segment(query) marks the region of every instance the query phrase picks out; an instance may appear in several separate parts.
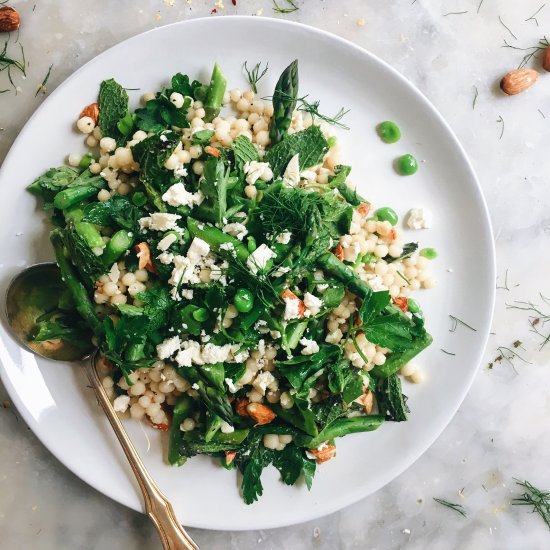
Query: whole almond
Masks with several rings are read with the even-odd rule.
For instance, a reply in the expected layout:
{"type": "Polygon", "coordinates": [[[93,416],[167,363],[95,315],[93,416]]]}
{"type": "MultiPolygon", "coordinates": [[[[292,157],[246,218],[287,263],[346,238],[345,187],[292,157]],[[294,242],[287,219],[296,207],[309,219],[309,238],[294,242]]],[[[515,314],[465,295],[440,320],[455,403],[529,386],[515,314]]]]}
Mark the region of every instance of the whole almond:
{"type": "Polygon", "coordinates": [[[539,74],[536,70],[524,68],[522,69],[512,70],[503,77],[500,83],[501,90],[508,95],[516,95],[528,89],[537,81],[539,74]]]}
{"type": "Polygon", "coordinates": [[[256,423],[258,425],[264,425],[270,423],[277,415],[268,407],[262,404],[254,402],[247,405],[246,410],[250,416],[256,423]]]}
{"type": "Polygon", "coordinates": [[[0,32],[11,32],[15,31],[19,28],[20,24],[20,16],[18,11],[11,7],[5,6],[0,8],[0,32]]]}
{"type": "Polygon", "coordinates": [[[336,450],[335,446],[327,443],[324,443],[320,448],[316,449],[309,449],[309,453],[311,453],[315,458],[317,464],[323,463],[329,460],[335,456],[336,450]]]}
{"type": "Polygon", "coordinates": [[[97,124],[99,116],[99,108],[98,103],[94,103],[87,105],[81,112],[78,118],[81,118],[87,116],[91,118],[97,126],[97,124]]]}
{"type": "Polygon", "coordinates": [[[543,54],[542,65],[545,70],[550,72],[550,46],[547,46],[543,54]]]}

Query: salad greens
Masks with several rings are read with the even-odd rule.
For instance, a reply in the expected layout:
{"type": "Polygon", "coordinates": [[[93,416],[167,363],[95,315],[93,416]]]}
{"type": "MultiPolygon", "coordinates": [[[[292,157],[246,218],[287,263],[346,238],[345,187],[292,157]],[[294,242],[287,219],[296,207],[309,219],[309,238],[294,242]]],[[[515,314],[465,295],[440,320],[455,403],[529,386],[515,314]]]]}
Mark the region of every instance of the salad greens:
{"type": "MultiPolygon", "coordinates": [[[[85,169],[52,168],[27,187],[41,199],[55,226],[50,235],[57,262],[70,295],[69,310],[46,318],[36,338],[70,340],[93,337],[111,367],[111,396],[120,412],[130,405],[131,416],[146,415],[154,426],[169,433],[168,463],[180,466],[197,453],[216,457],[224,467],[241,471],[243,500],[250,504],[262,495],[261,472],[270,464],[279,470],[283,483],[293,486],[301,477],[310,489],[317,465],[334,456],[336,438],[377,429],[385,420],[405,421],[409,412],[396,371],[431,343],[419,305],[407,311],[385,288],[376,288],[364,274],[379,258],[370,253],[348,262],[337,251],[366,201],[346,184],[351,167],[331,164],[325,184],[313,182],[303,173],[322,167],[334,143],[315,123],[300,129],[292,127],[298,95],[298,62],[293,61],[276,82],[269,128],[270,146],[263,147],[246,130],[224,142],[220,113],[227,83],[217,64],[207,85],[180,73],[141,108],[129,110],[127,93],[113,78],[100,84],[98,127],[103,137],[113,138],[118,147],[91,152],[85,169]],[[349,304],[357,306],[340,323],[342,337],[334,339],[328,327],[349,304]],[[380,360],[367,357],[360,340],[366,339],[380,360]],[[190,127],[188,114],[192,108],[204,125],[190,127]]],[[[387,263],[414,255],[417,245],[409,242],[399,258],[387,255],[387,263]]]]}

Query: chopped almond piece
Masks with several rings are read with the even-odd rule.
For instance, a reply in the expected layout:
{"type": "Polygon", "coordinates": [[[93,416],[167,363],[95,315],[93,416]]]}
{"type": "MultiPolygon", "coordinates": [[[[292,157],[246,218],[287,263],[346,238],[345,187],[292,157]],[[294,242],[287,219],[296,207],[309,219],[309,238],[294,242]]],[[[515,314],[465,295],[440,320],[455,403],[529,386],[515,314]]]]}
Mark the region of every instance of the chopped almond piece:
{"type": "Polygon", "coordinates": [[[264,425],[269,423],[275,419],[277,415],[268,407],[264,405],[257,403],[250,403],[246,409],[251,418],[255,421],[257,425],[264,425]]]}
{"type": "Polygon", "coordinates": [[[388,234],[388,239],[392,241],[393,241],[396,239],[397,235],[396,231],[393,227],[388,234]]]}
{"type": "Polygon", "coordinates": [[[42,344],[43,349],[49,351],[54,351],[60,349],[63,345],[63,343],[61,339],[57,338],[56,339],[52,339],[43,341],[42,344]]]}
{"type": "Polygon", "coordinates": [[[150,425],[155,429],[157,429],[161,431],[166,432],[169,430],[169,425],[166,423],[156,424],[150,421],[150,425]]]}
{"type": "Polygon", "coordinates": [[[368,203],[362,203],[362,204],[358,206],[357,210],[360,215],[364,217],[365,217],[369,214],[371,205],[368,203]]]}
{"type": "Polygon", "coordinates": [[[337,258],[338,260],[343,261],[344,257],[344,253],[343,248],[341,244],[338,244],[333,251],[333,253],[337,258]]]}
{"type": "Polygon", "coordinates": [[[97,126],[99,115],[99,108],[98,103],[94,103],[87,105],[81,112],[79,118],[82,118],[86,116],[91,118],[97,126]]]}
{"type": "Polygon", "coordinates": [[[310,449],[309,452],[316,457],[317,464],[320,464],[329,460],[335,456],[336,450],[335,446],[327,443],[325,443],[318,449],[310,449]]]}
{"type": "Polygon", "coordinates": [[[214,147],[210,146],[206,146],[204,149],[204,152],[217,158],[220,156],[220,150],[214,147]]]}
{"type": "Polygon", "coordinates": [[[249,416],[247,411],[247,407],[249,403],[248,399],[243,398],[237,400],[235,409],[237,414],[244,417],[249,416]]]}
{"type": "Polygon", "coordinates": [[[139,269],[145,269],[152,273],[157,273],[156,269],[152,262],[151,257],[151,252],[148,243],[142,242],[135,245],[135,250],[137,254],[139,262],[139,269]]]}
{"type": "Polygon", "coordinates": [[[396,305],[405,313],[408,311],[408,299],[405,297],[397,297],[393,298],[393,303],[396,305]]]}
{"type": "Polygon", "coordinates": [[[364,413],[369,414],[372,412],[374,404],[374,397],[373,392],[367,389],[366,391],[361,398],[361,402],[362,402],[364,409],[364,413]]]}
{"type": "Polygon", "coordinates": [[[225,451],[225,456],[226,464],[229,465],[232,463],[236,456],[236,451],[225,451]]]}

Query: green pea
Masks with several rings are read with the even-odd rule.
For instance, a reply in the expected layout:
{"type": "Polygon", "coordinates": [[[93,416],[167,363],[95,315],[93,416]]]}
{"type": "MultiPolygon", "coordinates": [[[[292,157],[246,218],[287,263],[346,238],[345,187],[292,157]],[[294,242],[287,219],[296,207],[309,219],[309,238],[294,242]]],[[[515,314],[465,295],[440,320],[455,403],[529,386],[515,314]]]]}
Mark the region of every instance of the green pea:
{"type": "Polygon", "coordinates": [[[207,320],[209,316],[208,310],[205,308],[203,308],[202,307],[197,309],[192,312],[192,315],[195,320],[199,322],[203,322],[207,320]]]}
{"type": "Polygon", "coordinates": [[[380,137],[384,142],[389,144],[397,142],[401,137],[401,133],[400,129],[394,122],[388,121],[384,121],[378,125],[378,133],[380,137]]]}
{"type": "Polygon", "coordinates": [[[429,260],[433,260],[433,259],[437,258],[438,254],[435,248],[424,248],[418,253],[422,256],[429,260]]]}
{"type": "Polygon", "coordinates": [[[327,139],[327,143],[329,147],[329,148],[335,146],[337,142],[337,140],[336,136],[331,136],[327,139]]]}
{"type": "Polygon", "coordinates": [[[237,290],[234,299],[234,303],[235,307],[238,311],[243,313],[247,313],[251,311],[254,305],[254,297],[251,291],[247,289],[242,288],[237,290]]]}
{"type": "Polygon", "coordinates": [[[418,164],[416,159],[410,154],[406,154],[402,156],[397,160],[397,167],[399,172],[403,175],[412,175],[416,173],[418,169],[418,164]]]}
{"type": "Polygon", "coordinates": [[[79,167],[85,169],[87,169],[90,165],[95,160],[92,154],[91,153],[87,153],[82,156],[82,157],[79,163],[79,167]]]}
{"type": "Polygon", "coordinates": [[[410,298],[408,298],[408,311],[412,313],[416,313],[420,311],[420,307],[418,303],[414,299],[410,298]]]}
{"type": "Polygon", "coordinates": [[[394,227],[398,221],[398,217],[396,213],[392,208],[388,207],[382,207],[377,210],[376,213],[378,220],[383,221],[387,221],[391,223],[394,227]]]}
{"type": "Polygon", "coordinates": [[[135,192],[132,196],[132,200],[133,204],[140,207],[145,205],[147,202],[147,198],[145,194],[145,193],[138,191],[139,192],[135,192]]]}
{"type": "Polygon", "coordinates": [[[248,236],[247,239],[247,248],[249,253],[251,253],[255,251],[257,247],[256,241],[254,237],[252,236],[248,236]]]}

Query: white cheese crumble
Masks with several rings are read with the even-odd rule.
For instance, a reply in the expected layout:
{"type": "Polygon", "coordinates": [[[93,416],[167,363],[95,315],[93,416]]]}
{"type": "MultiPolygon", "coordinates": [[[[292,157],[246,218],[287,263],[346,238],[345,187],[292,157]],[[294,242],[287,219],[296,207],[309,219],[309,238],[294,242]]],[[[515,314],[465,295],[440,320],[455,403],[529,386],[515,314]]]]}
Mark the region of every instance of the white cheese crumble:
{"type": "Polygon", "coordinates": [[[210,251],[210,247],[208,243],[196,236],[191,243],[187,253],[187,258],[191,261],[198,261],[202,257],[206,256],[210,251]]]}
{"type": "Polygon", "coordinates": [[[237,239],[242,240],[248,234],[248,230],[244,224],[237,222],[233,222],[235,223],[230,223],[225,225],[222,229],[223,232],[231,235],[237,238],[237,239]]]}
{"type": "Polygon", "coordinates": [[[181,342],[179,336],[175,336],[170,338],[166,339],[160,344],[159,343],[156,347],[158,359],[167,359],[177,351],[179,350],[181,342]]]}
{"type": "Polygon", "coordinates": [[[267,371],[258,374],[255,379],[252,385],[255,390],[262,395],[265,395],[266,389],[275,379],[271,373],[267,371]]]}
{"type": "Polygon", "coordinates": [[[223,421],[221,425],[220,424],[220,429],[222,433],[233,433],[235,430],[235,428],[227,422],[223,421]]]}
{"type": "Polygon", "coordinates": [[[267,181],[271,180],[273,177],[273,173],[268,162],[249,161],[245,163],[243,169],[246,176],[246,182],[250,185],[254,185],[257,180],[260,179],[267,181]]]}
{"type": "Polygon", "coordinates": [[[255,251],[251,253],[247,259],[247,266],[252,273],[255,274],[259,271],[263,271],[267,265],[268,261],[276,256],[275,252],[269,248],[266,244],[261,244],[255,251]]]}
{"type": "Polygon", "coordinates": [[[427,229],[432,227],[432,212],[425,208],[414,208],[409,211],[407,222],[407,225],[409,228],[418,230],[421,229],[427,229]]]}
{"type": "Polygon", "coordinates": [[[177,220],[181,219],[181,215],[158,212],[156,213],[152,213],[150,217],[144,217],[139,220],[140,229],[150,229],[158,231],[167,231],[177,227],[177,220]]]}
{"type": "Polygon", "coordinates": [[[225,378],[225,383],[227,384],[228,388],[231,393],[235,393],[239,390],[238,389],[233,382],[231,378],[225,378]]]}
{"type": "Polygon", "coordinates": [[[383,280],[380,275],[372,274],[367,274],[362,276],[367,283],[373,291],[382,291],[389,290],[387,286],[383,284],[383,280]]]}
{"type": "Polygon", "coordinates": [[[279,266],[279,267],[271,273],[272,277],[280,277],[291,271],[291,268],[289,267],[283,266],[279,266]]]}
{"type": "Polygon", "coordinates": [[[170,234],[169,234],[160,241],[157,246],[157,249],[162,251],[166,251],[178,238],[177,236],[172,233],[170,234]]]}
{"type": "Polygon", "coordinates": [[[129,405],[130,401],[130,396],[128,395],[120,395],[114,399],[113,404],[114,410],[117,412],[124,413],[127,409],[129,405]]]}
{"type": "Polygon", "coordinates": [[[287,231],[280,234],[276,236],[276,241],[281,244],[287,244],[289,243],[292,236],[292,233],[287,231]]]}
{"type": "Polygon", "coordinates": [[[192,207],[201,204],[204,199],[204,195],[199,191],[196,193],[191,193],[186,190],[183,183],[179,182],[171,186],[162,196],[163,201],[174,207],[182,206],[183,205],[192,207]]]}
{"type": "Polygon", "coordinates": [[[285,303],[284,319],[289,320],[301,317],[300,312],[300,301],[297,297],[295,298],[286,297],[283,299],[285,303]]]}
{"type": "Polygon", "coordinates": [[[186,299],[191,300],[193,299],[194,291],[191,289],[183,289],[185,290],[181,290],[181,296],[186,299]]]}
{"type": "Polygon", "coordinates": [[[162,264],[167,265],[171,264],[174,260],[174,254],[173,254],[169,252],[164,252],[160,254],[157,258],[162,264]]]}
{"type": "Polygon", "coordinates": [[[299,155],[298,153],[292,157],[287,166],[283,175],[283,181],[287,186],[295,187],[299,184],[300,180],[299,155]]]}
{"type": "Polygon", "coordinates": [[[305,307],[305,317],[313,316],[317,315],[320,311],[322,304],[322,300],[318,298],[312,294],[308,292],[306,292],[303,299],[305,307]]]}
{"type": "Polygon", "coordinates": [[[110,270],[108,275],[110,280],[114,283],[118,283],[120,276],[120,270],[117,263],[115,261],[112,266],[110,270]]]}
{"type": "Polygon", "coordinates": [[[201,358],[205,364],[211,364],[225,362],[229,357],[231,349],[231,345],[227,344],[222,346],[219,346],[209,343],[204,346],[202,351],[201,358]]]}
{"type": "Polygon", "coordinates": [[[300,344],[304,347],[301,351],[302,356],[303,355],[312,355],[318,352],[319,352],[319,346],[317,342],[311,339],[303,338],[300,340],[300,344]]]}

